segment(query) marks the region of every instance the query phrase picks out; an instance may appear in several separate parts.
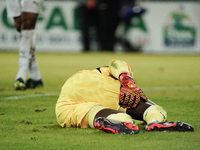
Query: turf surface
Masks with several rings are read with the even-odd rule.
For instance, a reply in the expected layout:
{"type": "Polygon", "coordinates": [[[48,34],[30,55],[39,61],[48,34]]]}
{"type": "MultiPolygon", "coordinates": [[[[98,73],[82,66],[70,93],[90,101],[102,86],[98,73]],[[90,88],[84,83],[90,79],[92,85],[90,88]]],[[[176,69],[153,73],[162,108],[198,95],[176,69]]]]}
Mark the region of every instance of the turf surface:
{"type": "Polygon", "coordinates": [[[109,149],[118,150],[147,150],[145,149],[154,150],[167,150],[171,149],[176,150],[197,150],[200,146],[200,127],[199,122],[200,110],[199,112],[200,104],[200,55],[153,55],[129,53],[82,53],[78,54],[58,53],[37,53],[38,64],[44,81],[44,87],[39,89],[20,91],[14,91],[13,84],[18,68],[18,52],[1,52],[0,55],[0,145],[0,150],[26,150],[56,150],[94,150],[92,149],[101,150],[109,149]],[[59,95],[60,90],[66,79],[78,71],[85,69],[91,69],[107,65],[113,59],[119,59],[127,61],[132,68],[136,84],[145,92],[149,99],[164,107],[168,114],[168,121],[181,121],[189,123],[193,126],[195,131],[191,133],[170,132],[166,133],[158,132],[145,132],[144,126],[140,125],[140,132],[136,135],[117,135],[105,133],[101,131],[93,129],[65,128],[61,128],[58,124],[55,115],[55,104],[59,95]]]}

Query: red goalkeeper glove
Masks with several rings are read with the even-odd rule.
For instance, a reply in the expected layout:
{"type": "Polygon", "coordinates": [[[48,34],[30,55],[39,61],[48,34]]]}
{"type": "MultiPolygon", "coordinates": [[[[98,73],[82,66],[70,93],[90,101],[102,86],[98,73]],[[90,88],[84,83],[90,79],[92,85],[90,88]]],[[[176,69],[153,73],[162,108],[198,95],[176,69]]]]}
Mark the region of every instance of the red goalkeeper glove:
{"type": "Polygon", "coordinates": [[[123,107],[124,108],[129,108],[127,109],[135,108],[138,104],[140,102],[141,98],[147,101],[147,97],[146,96],[141,89],[136,86],[134,81],[130,75],[126,72],[122,72],[119,76],[119,81],[121,82],[121,86],[119,100],[119,105],[123,107]]]}

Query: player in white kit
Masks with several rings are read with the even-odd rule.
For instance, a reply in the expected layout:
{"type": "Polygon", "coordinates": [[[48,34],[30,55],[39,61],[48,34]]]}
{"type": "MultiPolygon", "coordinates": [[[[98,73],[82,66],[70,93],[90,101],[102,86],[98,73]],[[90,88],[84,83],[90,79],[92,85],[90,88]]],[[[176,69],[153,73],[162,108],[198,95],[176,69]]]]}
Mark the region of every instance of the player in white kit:
{"type": "Polygon", "coordinates": [[[36,59],[35,52],[35,27],[39,13],[41,12],[44,0],[6,0],[7,13],[8,17],[12,17],[14,19],[15,25],[16,30],[20,33],[19,55],[19,65],[18,72],[15,78],[14,86],[15,90],[24,90],[27,88],[35,88],[43,86],[43,83],[36,59]],[[28,80],[26,80],[27,71],[29,71],[29,76],[28,80]]]}

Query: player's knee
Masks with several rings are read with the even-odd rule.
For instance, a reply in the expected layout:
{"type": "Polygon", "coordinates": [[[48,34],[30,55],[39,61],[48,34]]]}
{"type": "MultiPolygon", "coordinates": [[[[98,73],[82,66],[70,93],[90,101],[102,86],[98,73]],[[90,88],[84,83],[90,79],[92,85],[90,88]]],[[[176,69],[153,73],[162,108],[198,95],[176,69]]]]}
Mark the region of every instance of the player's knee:
{"type": "Polygon", "coordinates": [[[24,20],[22,24],[22,29],[27,30],[34,29],[35,27],[35,22],[31,21],[33,20],[28,19],[26,20],[24,20]]]}
{"type": "Polygon", "coordinates": [[[22,18],[22,29],[27,30],[31,29],[35,29],[36,22],[37,20],[37,16],[39,15],[35,14],[28,13],[25,15],[24,13],[22,16],[23,20],[22,18]]]}

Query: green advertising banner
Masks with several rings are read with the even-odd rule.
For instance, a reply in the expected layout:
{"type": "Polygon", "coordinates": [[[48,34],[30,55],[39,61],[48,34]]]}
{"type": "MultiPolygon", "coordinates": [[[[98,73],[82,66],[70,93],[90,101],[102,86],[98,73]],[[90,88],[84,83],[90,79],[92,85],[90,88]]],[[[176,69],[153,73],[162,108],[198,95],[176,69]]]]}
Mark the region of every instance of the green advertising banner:
{"type": "MultiPolygon", "coordinates": [[[[157,2],[145,1],[139,4],[148,11],[143,16],[135,18],[133,17],[129,23],[125,25],[120,24],[116,33],[117,37],[126,39],[134,47],[141,46],[142,52],[149,53],[200,53],[200,21],[199,17],[200,11],[200,2],[157,2]]],[[[79,27],[79,19],[77,13],[77,2],[73,1],[45,1],[44,5],[43,12],[39,17],[36,27],[36,33],[37,51],[75,52],[81,52],[81,37],[79,27]]],[[[5,1],[0,1],[0,13],[1,17],[0,26],[0,51],[5,50],[18,50],[20,37],[19,33],[15,30],[12,18],[7,18],[7,14],[5,6],[5,1]]],[[[118,42],[116,45],[116,51],[120,49],[123,53],[123,48],[118,42]]]]}
{"type": "MultiPolygon", "coordinates": [[[[77,14],[77,3],[75,2],[67,1],[69,2],[63,1],[58,1],[60,2],[52,1],[45,1],[44,6],[42,14],[39,16],[36,27],[36,36],[37,48],[38,50],[47,51],[79,52],[81,51],[79,26],[77,14]]],[[[19,40],[20,36],[18,32],[16,31],[14,27],[14,23],[12,18],[7,18],[7,14],[4,1],[0,1],[0,13],[1,17],[0,26],[0,50],[17,50],[18,48],[19,40]]]]}

